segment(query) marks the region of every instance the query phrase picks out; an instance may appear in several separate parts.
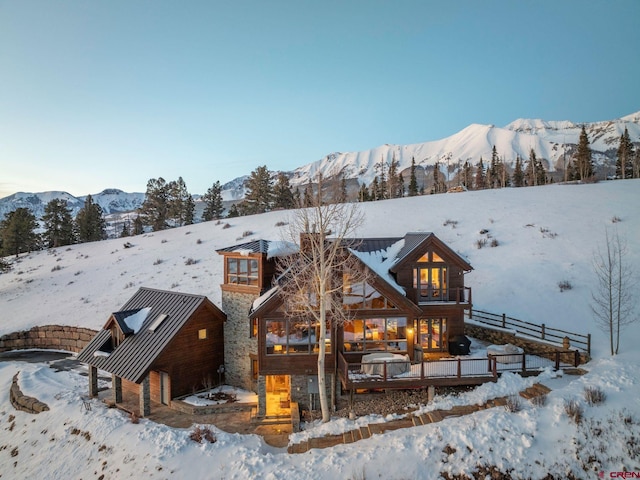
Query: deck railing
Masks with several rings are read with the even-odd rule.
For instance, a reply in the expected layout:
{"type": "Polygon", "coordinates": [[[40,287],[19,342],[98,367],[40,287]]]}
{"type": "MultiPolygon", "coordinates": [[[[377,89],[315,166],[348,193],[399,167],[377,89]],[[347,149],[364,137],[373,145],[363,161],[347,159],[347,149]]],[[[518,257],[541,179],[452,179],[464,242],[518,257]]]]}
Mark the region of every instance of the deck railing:
{"type": "Polygon", "coordinates": [[[479,323],[482,323],[490,326],[513,330],[520,334],[560,344],[564,344],[566,337],[570,344],[585,351],[590,355],[591,341],[591,334],[585,335],[549,327],[544,324],[537,324],[510,317],[505,314],[496,314],[480,310],[470,309],[469,314],[469,319],[479,323]]]}
{"type": "Polygon", "coordinates": [[[557,369],[569,367],[577,367],[580,363],[580,356],[578,350],[556,351],[552,359],[543,357],[534,353],[524,353],[493,355],[485,357],[473,357],[469,358],[459,357],[437,360],[430,360],[414,363],[406,362],[406,371],[394,376],[390,375],[388,365],[393,362],[381,361],[362,363],[349,363],[340,352],[338,356],[338,368],[339,374],[346,389],[357,388],[396,388],[401,384],[403,388],[419,387],[439,383],[443,380],[456,380],[456,384],[464,384],[464,379],[468,379],[470,384],[475,384],[497,378],[503,372],[515,372],[525,374],[536,374],[547,368],[557,369]],[[377,372],[373,374],[364,373],[363,364],[369,370],[373,369],[377,372]]]}

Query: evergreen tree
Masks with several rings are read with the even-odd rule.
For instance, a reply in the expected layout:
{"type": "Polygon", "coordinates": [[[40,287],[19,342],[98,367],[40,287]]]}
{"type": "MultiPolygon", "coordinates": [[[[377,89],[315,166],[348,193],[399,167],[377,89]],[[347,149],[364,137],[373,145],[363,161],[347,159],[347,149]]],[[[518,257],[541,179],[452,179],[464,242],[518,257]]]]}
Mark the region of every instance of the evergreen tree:
{"type": "Polygon", "coordinates": [[[575,156],[576,166],[579,180],[584,181],[593,176],[593,170],[592,153],[588,138],[584,125],[583,124],[575,156]]]}
{"type": "Polygon", "coordinates": [[[277,176],[274,191],[274,208],[283,209],[290,209],[294,207],[294,197],[289,180],[289,178],[284,172],[279,172],[277,176]]]}
{"type": "Polygon", "coordinates": [[[237,204],[233,204],[228,210],[228,213],[227,218],[232,218],[240,216],[240,214],[238,209],[237,204]]]}
{"type": "Polygon", "coordinates": [[[103,215],[103,211],[100,205],[94,203],[90,194],[85,198],[85,204],[78,213],[76,217],[76,221],[77,237],[80,242],[88,242],[102,240],[106,238],[106,224],[103,215]]]}
{"type": "Polygon", "coordinates": [[[11,255],[18,257],[20,253],[30,252],[38,248],[38,236],[35,232],[37,225],[35,217],[28,208],[19,208],[8,213],[0,223],[0,236],[2,248],[2,255],[6,256],[11,255]]]}
{"type": "Polygon", "coordinates": [[[381,199],[380,196],[380,187],[379,183],[378,176],[375,176],[373,181],[369,188],[369,196],[372,201],[376,201],[381,199]]]}
{"type": "Polygon", "coordinates": [[[382,156],[380,162],[376,167],[379,172],[379,178],[377,187],[376,200],[383,200],[389,198],[388,185],[386,167],[386,163],[382,156]]]}
{"type": "Polygon", "coordinates": [[[465,161],[462,170],[462,185],[468,189],[472,189],[473,179],[473,168],[469,161],[465,161]]]}
{"type": "Polygon", "coordinates": [[[635,148],[635,154],[633,158],[633,178],[640,178],[640,146],[639,146],[635,148]]]}
{"type": "Polygon", "coordinates": [[[369,192],[369,190],[365,184],[361,184],[358,195],[358,201],[361,202],[367,202],[371,200],[369,192]]]}
{"type": "Polygon", "coordinates": [[[168,191],[167,205],[168,211],[168,218],[172,218],[174,226],[180,226],[192,224],[195,210],[195,203],[191,195],[188,191],[185,183],[181,176],[177,181],[170,181],[167,187],[168,191]]]}
{"type": "Polygon", "coordinates": [[[629,135],[627,127],[625,127],[624,133],[621,135],[617,152],[616,171],[616,177],[621,179],[630,178],[634,178],[634,147],[629,135]]]}
{"type": "Polygon", "coordinates": [[[122,230],[120,236],[122,238],[127,237],[131,235],[129,227],[129,221],[130,220],[126,219],[123,224],[122,230]]]}
{"type": "Polygon", "coordinates": [[[412,157],[412,161],[410,173],[410,179],[408,189],[408,194],[410,197],[418,195],[418,187],[416,173],[416,166],[414,157],[412,157]]]}
{"type": "Polygon", "coordinates": [[[42,218],[45,227],[44,238],[48,247],[53,248],[74,243],[75,239],[73,220],[70,209],[65,201],[61,199],[52,199],[45,207],[45,212],[42,218]]]}
{"type": "Polygon", "coordinates": [[[523,170],[522,161],[519,154],[516,159],[514,172],[513,175],[513,187],[524,187],[524,174],[523,170]]]}
{"type": "Polygon", "coordinates": [[[547,184],[547,181],[546,170],[543,164],[541,159],[537,158],[536,161],[536,184],[539,185],[543,185],[547,184]]]}
{"type": "Polygon", "coordinates": [[[437,194],[446,192],[446,184],[440,171],[440,163],[436,162],[434,166],[433,173],[433,182],[432,193],[437,194]]]}
{"type": "Polygon", "coordinates": [[[133,228],[134,226],[133,233],[135,235],[139,235],[143,233],[144,233],[144,224],[142,219],[139,215],[134,219],[133,224],[133,228]]]}
{"type": "Polygon", "coordinates": [[[485,171],[482,156],[476,166],[475,181],[475,189],[484,189],[486,182],[485,171]]]}
{"type": "Polygon", "coordinates": [[[404,184],[402,176],[399,170],[399,162],[397,161],[394,153],[388,172],[388,198],[399,198],[403,196],[404,190],[404,184]]]}
{"type": "Polygon", "coordinates": [[[202,198],[205,204],[205,207],[202,218],[203,221],[209,221],[215,219],[220,219],[224,210],[222,195],[222,188],[220,182],[216,181],[207,191],[202,198]]]}
{"type": "Polygon", "coordinates": [[[183,217],[185,225],[191,225],[194,223],[195,211],[195,202],[192,195],[188,193],[184,206],[184,217],[183,217]]]}
{"type": "Polygon", "coordinates": [[[272,176],[265,165],[256,168],[250,175],[245,184],[246,193],[244,199],[239,207],[240,211],[245,215],[264,213],[272,209],[274,197],[272,176]]]}
{"type": "Polygon", "coordinates": [[[535,152],[532,147],[530,150],[529,159],[525,171],[525,184],[528,186],[534,186],[538,185],[538,181],[539,177],[537,170],[538,162],[537,157],[535,152]]]}
{"type": "Polygon", "coordinates": [[[170,213],[170,201],[171,195],[170,193],[171,187],[161,176],[157,179],[151,179],[148,181],[145,199],[140,209],[140,215],[143,217],[145,224],[150,225],[153,231],[159,231],[167,228],[167,223],[170,213]]]}
{"type": "Polygon", "coordinates": [[[311,182],[308,182],[305,187],[303,198],[303,206],[306,208],[310,207],[313,205],[314,197],[313,188],[311,184],[311,182]]]}
{"type": "Polygon", "coordinates": [[[495,144],[492,148],[492,154],[490,167],[488,170],[487,179],[488,177],[488,188],[498,188],[502,187],[501,181],[502,177],[502,168],[503,166],[499,158],[495,144]]]}
{"type": "Polygon", "coordinates": [[[340,181],[340,187],[338,199],[338,203],[347,203],[348,198],[347,191],[347,180],[344,174],[344,172],[341,176],[340,181]]]}

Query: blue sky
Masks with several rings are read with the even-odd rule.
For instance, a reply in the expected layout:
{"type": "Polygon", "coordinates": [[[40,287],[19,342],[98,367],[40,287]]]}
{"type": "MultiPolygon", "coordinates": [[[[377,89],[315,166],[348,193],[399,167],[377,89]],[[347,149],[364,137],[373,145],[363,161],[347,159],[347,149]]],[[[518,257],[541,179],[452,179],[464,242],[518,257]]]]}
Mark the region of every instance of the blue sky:
{"type": "Polygon", "coordinates": [[[291,170],[335,151],[359,151],[385,144],[411,144],[448,137],[472,123],[505,125],[520,117],[585,122],[614,119],[640,110],[640,56],[640,1],[512,1],[240,1],[64,1],[0,0],[0,197],[19,191],[63,190],[78,196],[111,188],[144,192],[148,178],[184,179],[191,193],[202,193],[217,180],[223,183],[265,164],[270,170],[291,170]]]}

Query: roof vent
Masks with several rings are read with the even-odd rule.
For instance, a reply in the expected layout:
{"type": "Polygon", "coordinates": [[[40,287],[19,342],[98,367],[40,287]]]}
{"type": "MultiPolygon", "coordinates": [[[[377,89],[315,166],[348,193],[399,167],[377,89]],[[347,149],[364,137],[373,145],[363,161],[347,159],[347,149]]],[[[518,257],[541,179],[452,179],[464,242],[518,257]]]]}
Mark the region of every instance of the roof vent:
{"type": "Polygon", "coordinates": [[[168,316],[167,314],[160,314],[153,322],[150,326],[148,330],[151,332],[155,332],[155,331],[168,316]]]}

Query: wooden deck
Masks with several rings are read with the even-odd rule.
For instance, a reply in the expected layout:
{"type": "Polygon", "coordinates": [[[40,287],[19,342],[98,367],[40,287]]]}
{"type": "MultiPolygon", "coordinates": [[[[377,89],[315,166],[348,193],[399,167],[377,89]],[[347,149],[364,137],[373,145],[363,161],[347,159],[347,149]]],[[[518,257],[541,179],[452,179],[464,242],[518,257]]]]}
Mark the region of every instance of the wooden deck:
{"type": "Polygon", "coordinates": [[[388,374],[387,365],[385,361],[367,363],[363,370],[363,363],[349,363],[342,354],[338,354],[338,369],[341,382],[344,390],[367,389],[410,389],[431,386],[453,386],[478,385],[489,382],[495,382],[503,372],[515,372],[525,376],[537,375],[546,368],[558,369],[570,367],[578,367],[581,358],[573,351],[557,351],[553,360],[531,353],[514,354],[467,358],[458,357],[407,364],[404,372],[393,376],[388,374]],[[376,374],[365,374],[364,370],[371,370],[371,365],[377,365],[376,374]]]}

